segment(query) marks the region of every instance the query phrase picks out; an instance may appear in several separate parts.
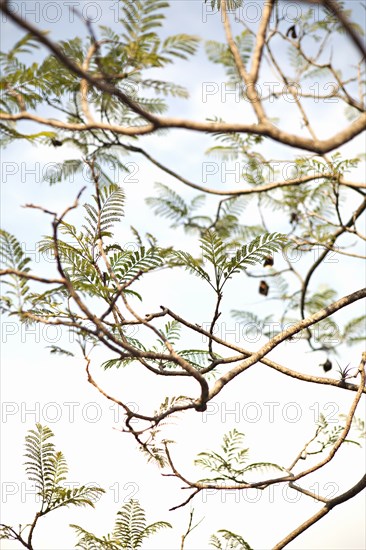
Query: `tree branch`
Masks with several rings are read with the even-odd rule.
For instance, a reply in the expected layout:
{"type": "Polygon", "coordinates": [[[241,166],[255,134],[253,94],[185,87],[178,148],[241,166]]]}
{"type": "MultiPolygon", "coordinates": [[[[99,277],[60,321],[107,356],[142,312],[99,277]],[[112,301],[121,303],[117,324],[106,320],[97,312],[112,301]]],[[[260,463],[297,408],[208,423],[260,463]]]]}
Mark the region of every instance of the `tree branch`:
{"type": "Polygon", "coordinates": [[[293,326],[274,337],[258,351],[254,353],[250,357],[218,379],[210,392],[209,398],[211,399],[221,391],[224,386],[242,372],[261,359],[269,352],[291,336],[329,316],[352,303],[366,297],[366,289],[362,289],[344,297],[307,318],[294,324],[293,326]]]}
{"type": "Polygon", "coordinates": [[[334,507],[352,498],[361,492],[366,486],[366,474],[352,488],[335,498],[327,501],[324,507],[299,526],[273,547],[273,550],[281,550],[287,546],[292,541],[317,522],[330,512],[334,507]]]}
{"type": "Polygon", "coordinates": [[[353,27],[351,23],[345,15],[343,11],[335,0],[301,0],[307,2],[314,4],[322,5],[332,12],[339,21],[347,33],[351,38],[354,44],[358,49],[364,58],[366,57],[366,49],[360,37],[356,32],[353,27]]]}
{"type": "MultiPolygon", "coordinates": [[[[307,150],[319,154],[324,154],[350,141],[366,128],[366,114],[362,114],[346,128],[328,139],[323,140],[306,138],[288,133],[278,128],[266,120],[263,110],[259,101],[254,101],[257,94],[253,85],[250,81],[242,62],[238,57],[237,47],[232,37],[230,25],[227,17],[224,17],[224,24],[230,39],[230,45],[241,75],[246,78],[249,85],[248,94],[253,94],[253,104],[260,122],[256,124],[240,124],[216,122],[201,122],[175,118],[166,118],[158,117],[147,112],[132,100],[118,88],[86,72],[65,55],[58,45],[47,38],[48,37],[30,23],[9,10],[7,2],[0,0],[0,8],[11,20],[36,37],[72,72],[105,93],[116,96],[135,113],[149,121],[147,125],[131,127],[105,124],[101,122],[90,124],[75,124],[46,119],[23,111],[16,114],[0,113],[0,119],[9,121],[24,120],[30,120],[53,127],[77,131],[84,131],[96,129],[104,129],[123,135],[140,135],[152,133],[159,128],[178,128],[207,133],[230,132],[250,133],[265,136],[291,147],[307,150]]],[[[222,6],[225,11],[226,0],[222,0],[222,6]]]]}

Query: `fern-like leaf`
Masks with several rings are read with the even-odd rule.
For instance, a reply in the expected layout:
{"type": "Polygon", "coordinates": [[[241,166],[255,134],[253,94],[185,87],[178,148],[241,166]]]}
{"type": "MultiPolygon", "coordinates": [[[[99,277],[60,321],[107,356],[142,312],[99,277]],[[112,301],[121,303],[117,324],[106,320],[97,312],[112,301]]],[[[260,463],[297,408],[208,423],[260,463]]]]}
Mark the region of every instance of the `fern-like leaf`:
{"type": "Polygon", "coordinates": [[[72,489],[58,486],[52,493],[52,500],[50,500],[48,507],[50,511],[61,507],[73,505],[73,506],[82,507],[88,506],[95,507],[95,503],[105,491],[99,487],[91,487],[83,486],[71,488],[72,489]]]}
{"type": "Polygon", "coordinates": [[[220,550],[236,549],[237,550],[251,550],[250,546],[241,536],[234,533],[225,529],[221,529],[216,532],[221,536],[212,535],[209,542],[213,548],[220,550]]]}
{"type": "Polygon", "coordinates": [[[151,248],[147,250],[143,246],[135,251],[125,251],[116,253],[110,258],[110,262],[112,269],[121,283],[126,283],[135,277],[140,273],[146,273],[161,266],[163,262],[163,259],[157,248],[151,248]]]}
{"type": "Polygon", "coordinates": [[[265,258],[277,251],[282,247],[286,239],[285,235],[277,233],[268,234],[267,233],[254,239],[249,245],[245,245],[237,251],[233,258],[226,262],[225,267],[225,281],[235,273],[243,269],[249,265],[253,265],[260,262],[264,262],[265,258]]]}
{"type": "MultiPolygon", "coordinates": [[[[233,11],[238,8],[242,6],[244,0],[227,0],[227,10],[229,11],[233,11]]],[[[205,3],[210,3],[212,10],[220,10],[221,8],[221,0],[205,0],[205,3]]]]}
{"type": "Polygon", "coordinates": [[[112,235],[109,229],[113,226],[115,222],[119,222],[124,213],[123,209],[125,196],[123,191],[117,184],[113,184],[101,188],[97,194],[92,196],[96,204],[85,204],[84,207],[87,213],[86,220],[87,225],[82,225],[87,235],[93,243],[99,238],[106,236],[111,237],[112,235]]]}
{"type": "MultiPolygon", "coordinates": [[[[11,234],[4,230],[0,230],[0,264],[2,269],[13,269],[27,274],[31,269],[27,266],[31,260],[25,254],[19,241],[11,234]]],[[[9,299],[8,305],[12,304],[14,296],[17,301],[17,307],[21,307],[27,298],[29,287],[26,279],[13,274],[8,274],[3,282],[9,289],[5,292],[9,299]]]]}
{"type": "Polygon", "coordinates": [[[34,482],[42,501],[41,511],[43,515],[53,510],[58,508],[72,505],[77,506],[93,506],[96,500],[104,490],[98,487],[92,487],[66,488],[62,484],[66,479],[66,475],[68,471],[67,463],[62,452],[56,450],[53,442],[49,441],[54,435],[52,431],[47,427],[37,423],[35,429],[29,431],[25,439],[26,452],[24,456],[28,459],[25,464],[27,473],[29,479],[34,482]]]}
{"type": "Polygon", "coordinates": [[[36,423],[36,430],[30,430],[25,439],[26,443],[25,445],[26,449],[25,457],[29,459],[25,463],[27,475],[30,480],[35,482],[35,485],[43,499],[46,499],[46,495],[56,487],[59,476],[67,473],[67,466],[63,459],[55,450],[54,443],[47,441],[54,436],[53,432],[46,426],[36,423]]]}
{"type": "Polygon", "coordinates": [[[206,478],[200,481],[229,481],[237,483],[245,483],[244,474],[253,470],[261,470],[271,468],[282,471],[284,470],[280,465],[267,462],[263,462],[246,465],[248,457],[249,449],[243,447],[244,434],[234,429],[223,436],[223,443],[221,447],[222,453],[210,451],[202,452],[198,454],[198,458],[195,460],[195,464],[207,469],[216,474],[213,478],[206,478]]]}
{"type": "Polygon", "coordinates": [[[200,266],[199,261],[192,256],[192,255],[187,252],[181,251],[173,251],[169,254],[172,260],[172,266],[183,266],[187,270],[205,280],[210,283],[210,277],[208,273],[200,266]]]}
{"type": "Polygon", "coordinates": [[[158,196],[156,197],[149,197],[146,199],[146,203],[151,206],[156,214],[171,220],[176,223],[180,221],[186,217],[189,211],[188,206],[181,196],[167,186],[156,182],[155,186],[158,196]]]}
{"type": "Polygon", "coordinates": [[[366,320],[366,315],[363,315],[353,319],[346,324],[343,329],[342,339],[349,345],[355,344],[362,341],[366,338],[365,332],[366,320]]]}
{"type": "Polygon", "coordinates": [[[69,524],[76,532],[79,538],[74,548],[78,548],[82,550],[120,550],[121,546],[118,540],[114,539],[109,535],[106,537],[98,537],[92,533],[87,531],[79,526],[74,524],[69,524]]]}
{"type": "Polygon", "coordinates": [[[226,261],[226,245],[218,236],[214,231],[208,230],[204,235],[201,240],[201,245],[203,258],[212,264],[214,268],[217,281],[220,281],[226,261]]]}
{"type": "Polygon", "coordinates": [[[144,539],[155,533],[162,528],[171,527],[169,523],[161,521],[148,525],[146,525],[146,520],[145,513],[137,500],[132,499],[128,502],[127,502],[117,514],[116,525],[113,534],[120,542],[123,547],[133,550],[141,548],[144,539]]]}

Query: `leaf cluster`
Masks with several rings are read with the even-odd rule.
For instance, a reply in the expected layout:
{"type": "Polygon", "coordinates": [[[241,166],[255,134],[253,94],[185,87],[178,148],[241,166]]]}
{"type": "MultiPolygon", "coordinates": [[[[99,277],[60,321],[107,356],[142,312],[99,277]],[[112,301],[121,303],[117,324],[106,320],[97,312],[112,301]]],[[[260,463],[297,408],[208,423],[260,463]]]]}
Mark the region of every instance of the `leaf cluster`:
{"type": "Polygon", "coordinates": [[[221,446],[221,453],[212,451],[207,451],[199,453],[197,458],[195,464],[209,470],[215,474],[215,477],[207,478],[199,481],[212,482],[222,481],[240,484],[246,483],[244,477],[246,473],[254,471],[262,471],[268,469],[285,470],[280,466],[273,463],[263,462],[247,464],[249,449],[243,447],[244,435],[235,428],[223,436],[223,443],[221,446]]]}
{"type": "Polygon", "coordinates": [[[160,521],[147,525],[145,513],[140,504],[137,500],[131,499],[118,511],[113,532],[104,537],[99,537],[72,523],[71,526],[79,537],[75,547],[84,550],[95,550],[100,548],[107,550],[116,550],[120,549],[137,550],[142,547],[143,541],[156,533],[161,529],[172,527],[170,523],[164,521],[160,521]]]}

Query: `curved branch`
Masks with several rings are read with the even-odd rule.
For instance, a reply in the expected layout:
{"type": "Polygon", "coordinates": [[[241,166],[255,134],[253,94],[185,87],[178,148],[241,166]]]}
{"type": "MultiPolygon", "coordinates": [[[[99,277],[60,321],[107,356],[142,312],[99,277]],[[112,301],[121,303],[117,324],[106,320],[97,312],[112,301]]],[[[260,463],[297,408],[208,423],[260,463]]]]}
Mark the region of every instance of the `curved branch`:
{"type": "MultiPolygon", "coordinates": [[[[236,490],[254,488],[264,490],[271,484],[288,482],[291,486],[297,480],[319,469],[331,460],[344,442],[349,432],[356,408],[360,400],[365,383],[365,374],[366,352],[362,354],[359,370],[361,377],[357,393],[352,403],[346,422],[345,427],[326,458],[319,463],[300,474],[294,475],[290,470],[286,470],[288,475],[263,481],[251,483],[242,482],[231,485],[220,485],[216,481],[208,482],[191,482],[178,471],[173,462],[166,443],[165,449],[169,464],[173,473],[168,475],[178,478],[186,484],[185,489],[195,490],[189,497],[181,504],[171,509],[173,510],[184,506],[199,492],[205,489],[230,490],[236,490]]],[[[316,499],[326,502],[329,509],[348,499],[357,494],[357,490],[354,488],[344,494],[328,502],[322,497],[316,499]]],[[[310,496],[315,496],[310,492],[305,490],[295,485],[293,488],[310,496]]],[[[318,429],[315,436],[306,444],[301,452],[302,453],[318,434],[318,429]]],[[[295,466],[301,456],[299,454],[290,468],[295,466]]],[[[298,532],[296,536],[301,532],[312,525],[311,521],[305,528],[298,532]]]]}
{"type": "MultiPolygon", "coordinates": [[[[96,388],[104,397],[122,407],[125,411],[128,419],[134,418],[149,422],[153,425],[156,425],[168,416],[174,413],[195,408],[197,406],[193,403],[187,403],[183,405],[175,405],[170,408],[162,413],[158,415],[154,416],[150,416],[141,414],[134,412],[126,405],[123,402],[107,393],[99,386],[90,373],[89,364],[90,366],[90,358],[85,358],[87,362],[86,372],[87,371],[88,382],[96,388]]],[[[128,430],[132,433],[134,433],[134,430],[130,429],[128,430]]],[[[141,433],[145,431],[147,430],[142,430],[141,433]]]]}
{"type": "Polygon", "coordinates": [[[18,534],[13,528],[5,524],[0,524],[0,526],[10,532],[11,536],[12,537],[8,536],[9,540],[18,540],[23,546],[29,550],[33,550],[31,546],[21,537],[21,533],[24,529],[18,534]]]}
{"type": "MultiPolygon", "coordinates": [[[[83,78],[80,83],[81,106],[85,117],[89,124],[94,124],[95,121],[90,111],[88,97],[87,98],[89,88],[89,84],[87,79],[83,78]]],[[[91,59],[98,49],[98,43],[92,43],[82,66],[82,68],[86,73],[88,72],[91,59]]]]}
{"type": "Polygon", "coordinates": [[[350,430],[354,415],[358,404],[361,398],[365,385],[365,375],[366,353],[364,351],[358,371],[360,375],[360,381],[357,393],[353,401],[347,417],[345,427],[331,449],[328,456],[324,458],[321,462],[297,474],[293,478],[293,482],[318,470],[332,460],[338,450],[344,442],[350,430]]]}
{"type": "Polygon", "coordinates": [[[271,17],[275,3],[275,0],[268,0],[264,5],[262,18],[260,24],[256,37],[256,42],[253,54],[252,64],[250,72],[250,78],[254,84],[257,82],[258,78],[259,71],[261,64],[265,43],[265,39],[266,33],[271,17]]]}
{"type": "Polygon", "coordinates": [[[333,136],[325,140],[315,140],[288,133],[274,126],[268,122],[256,124],[193,121],[184,119],[156,117],[156,123],[140,126],[134,126],[128,127],[97,122],[90,124],[67,123],[52,119],[48,119],[26,112],[14,114],[0,113],[0,120],[14,121],[23,120],[30,120],[45,125],[61,129],[85,132],[85,131],[98,129],[107,130],[122,135],[134,136],[151,134],[159,128],[172,129],[185,129],[205,133],[248,133],[268,137],[275,141],[291,147],[305,150],[322,155],[329,152],[347,143],[366,129],[366,114],[363,114],[346,128],[333,136]]]}
{"type": "Polygon", "coordinates": [[[0,120],[11,121],[27,120],[39,123],[40,124],[64,130],[77,131],[84,132],[92,130],[105,130],[113,132],[117,134],[131,136],[148,134],[154,132],[156,127],[152,124],[141,126],[135,126],[127,127],[105,123],[97,121],[90,123],[72,123],[64,122],[54,119],[49,119],[27,112],[19,112],[21,113],[14,114],[0,113],[0,120]]]}
{"type": "MultiPolygon", "coordinates": [[[[195,183],[180,175],[153,157],[146,151],[142,148],[131,145],[119,144],[125,149],[132,152],[140,153],[153,164],[165,172],[184,184],[199,191],[210,194],[221,196],[239,196],[244,195],[257,194],[280,188],[291,186],[298,185],[322,178],[325,179],[334,179],[334,174],[330,173],[322,173],[304,176],[297,178],[277,182],[269,183],[246,189],[224,190],[219,190],[206,187],[195,183]]],[[[366,184],[353,182],[340,178],[339,183],[340,185],[357,189],[366,189],[366,184]]]]}

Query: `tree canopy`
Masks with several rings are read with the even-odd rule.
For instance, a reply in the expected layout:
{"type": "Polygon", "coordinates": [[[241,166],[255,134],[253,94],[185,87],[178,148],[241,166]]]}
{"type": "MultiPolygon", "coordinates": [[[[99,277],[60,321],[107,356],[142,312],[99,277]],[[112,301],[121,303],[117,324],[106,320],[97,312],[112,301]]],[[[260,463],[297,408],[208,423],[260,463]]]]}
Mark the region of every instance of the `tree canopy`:
{"type": "MultiPolygon", "coordinates": [[[[42,215],[42,238],[36,246],[42,260],[34,263],[19,237],[7,228],[1,230],[2,313],[12,322],[15,317],[23,327],[56,327],[73,336],[48,345],[52,357],[78,358],[94,391],[123,414],[122,438],[130,435],[147,460],[183,485],[184,492],[166,508],[184,510],[207,491],[264,491],[279,485],[319,502],[318,510],[295,524],[283,517],[282,535],[270,543],[275,550],[286,547],[336,507],[358,495],[366,485],[362,472],[334,497],[308,488],[318,473],[327,479],[327,467],[343,453],[347,442],[358,446],[365,429],[359,413],[365,388],[364,284],[366,184],[364,180],[362,138],[365,127],[365,52],[361,3],[330,0],[250,2],[243,0],[196,1],[191,14],[162,0],[119,1],[109,15],[118,16],[110,25],[95,21],[79,7],[62,6],[80,28],[74,37],[57,39],[14,2],[0,0],[4,26],[23,31],[1,54],[0,133],[3,147],[15,152],[20,161],[3,164],[4,185],[19,175],[28,151],[45,151],[53,169],[42,171],[43,185],[65,190],[55,206],[33,200],[24,206],[42,215]],[[225,434],[211,425],[211,450],[200,451],[187,467],[173,451],[181,431],[170,424],[190,414],[206,419],[219,403],[254,403],[274,387],[272,407],[277,406],[277,386],[288,387],[295,408],[309,388],[325,392],[314,423],[298,448],[287,451],[287,457],[256,458],[254,439],[247,448],[245,420],[234,428],[225,415],[225,434]],[[326,413],[330,395],[348,406],[335,424],[326,413]],[[165,400],[154,400],[152,380],[158,381],[165,400]],[[111,389],[108,380],[111,373],[122,385],[111,389]],[[199,13],[202,20],[183,25],[199,13]],[[170,15],[182,15],[182,25],[170,15]]],[[[36,548],[33,538],[39,518],[62,506],[93,506],[104,490],[96,486],[65,489],[67,466],[63,453],[55,451],[50,428],[38,422],[26,437],[26,469],[42,501],[34,520],[19,529],[3,523],[1,538],[16,540],[27,548],[36,548]]],[[[73,523],[78,548],[140,548],[144,540],[175,521],[147,524],[141,502],[132,498],[119,509],[114,529],[107,535],[97,535],[73,523]]],[[[244,530],[239,534],[222,527],[210,538],[211,547],[247,549],[264,545],[259,535],[253,542],[244,530]]],[[[199,530],[191,510],[187,531],[176,544],[183,550],[199,530]]],[[[290,436],[277,434],[279,448],[290,436]]]]}

